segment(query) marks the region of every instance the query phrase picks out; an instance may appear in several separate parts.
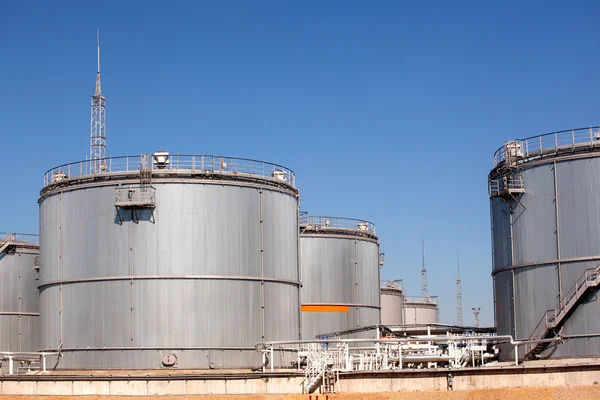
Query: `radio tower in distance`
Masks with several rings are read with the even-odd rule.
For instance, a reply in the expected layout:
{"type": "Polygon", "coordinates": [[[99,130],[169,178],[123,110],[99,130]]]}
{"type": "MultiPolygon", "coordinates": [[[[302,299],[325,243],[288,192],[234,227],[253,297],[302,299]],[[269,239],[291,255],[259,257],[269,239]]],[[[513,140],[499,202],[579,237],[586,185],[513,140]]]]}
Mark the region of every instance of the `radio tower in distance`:
{"type": "Polygon", "coordinates": [[[95,93],[91,98],[91,118],[90,141],[90,156],[91,174],[100,173],[106,171],[106,107],[105,98],[102,94],[101,88],[100,59],[99,30],[97,32],[97,69],[95,93]]]}
{"type": "Polygon", "coordinates": [[[480,307],[476,307],[478,308],[472,308],[472,309],[474,316],[475,323],[475,327],[479,327],[479,321],[480,307]]]}
{"type": "Polygon", "coordinates": [[[458,250],[457,252],[457,268],[456,291],[456,304],[457,326],[463,326],[463,317],[462,296],[462,282],[460,277],[459,260],[458,250]]]}
{"type": "Polygon", "coordinates": [[[422,260],[421,281],[422,298],[426,299],[428,298],[427,281],[427,272],[425,267],[424,248],[424,240],[422,237],[422,260]]]}

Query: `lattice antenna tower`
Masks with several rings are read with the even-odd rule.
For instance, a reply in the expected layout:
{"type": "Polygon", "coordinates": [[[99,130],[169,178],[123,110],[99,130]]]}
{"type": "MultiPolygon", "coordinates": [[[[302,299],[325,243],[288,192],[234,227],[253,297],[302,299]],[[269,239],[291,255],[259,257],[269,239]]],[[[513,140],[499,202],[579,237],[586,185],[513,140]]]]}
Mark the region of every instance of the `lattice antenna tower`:
{"type": "Polygon", "coordinates": [[[90,157],[91,173],[98,173],[106,171],[106,100],[102,93],[101,89],[100,56],[99,31],[97,31],[97,69],[95,93],[91,98],[91,117],[90,140],[90,157]]]}
{"type": "Polygon", "coordinates": [[[457,323],[456,321],[457,326],[463,326],[463,318],[462,295],[462,282],[460,276],[459,255],[457,250],[457,268],[456,291],[456,309],[457,323]]]}
{"type": "Polygon", "coordinates": [[[428,296],[427,281],[427,272],[425,266],[424,245],[424,240],[422,237],[422,262],[421,279],[421,283],[422,297],[427,300],[428,296]]]}
{"type": "Polygon", "coordinates": [[[476,307],[478,308],[472,308],[472,309],[474,316],[475,323],[475,327],[479,327],[480,321],[479,322],[480,307],[476,307]]]}

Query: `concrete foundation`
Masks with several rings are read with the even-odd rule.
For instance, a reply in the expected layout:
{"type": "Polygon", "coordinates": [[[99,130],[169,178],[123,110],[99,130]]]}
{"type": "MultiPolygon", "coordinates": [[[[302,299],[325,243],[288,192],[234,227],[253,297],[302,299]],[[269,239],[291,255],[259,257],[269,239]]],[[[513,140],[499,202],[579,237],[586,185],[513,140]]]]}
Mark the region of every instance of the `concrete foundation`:
{"type": "MultiPolygon", "coordinates": [[[[297,372],[255,373],[244,373],[236,372],[212,374],[185,373],[169,374],[120,374],[115,371],[111,375],[105,372],[93,375],[52,373],[33,375],[5,375],[0,378],[0,396],[36,395],[53,396],[161,396],[279,394],[295,395],[302,393],[303,375],[297,372]]],[[[523,388],[546,388],[576,386],[597,386],[600,380],[600,362],[582,362],[578,364],[562,365],[503,366],[472,368],[457,370],[409,370],[364,372],[360,371],[341,373],[336,386],[336,393],[446,392],[523,388]]]]}

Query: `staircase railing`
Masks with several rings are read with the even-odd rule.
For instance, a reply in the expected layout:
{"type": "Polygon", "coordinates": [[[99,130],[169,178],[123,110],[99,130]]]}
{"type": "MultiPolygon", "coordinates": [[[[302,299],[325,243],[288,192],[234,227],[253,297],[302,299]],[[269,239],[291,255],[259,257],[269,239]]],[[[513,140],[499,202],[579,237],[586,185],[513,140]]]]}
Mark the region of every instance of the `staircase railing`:
{"type": "MultiPolygon", "coordinates": [[[[546,338],[554,328],[558,327],[564,319],[581,298],[588,288],[593,287],[597,287],[600,283],[600,264],[597,267],[586,270],[580,277],[573,286],[562,298],[559,302],[555,310],[551,310],[547,311],[534,329],[530,337],[531,340],[540,340],[546,338]]],[[[526,346],[525,358],[528,358],[541,349],[546,343],[533,343],[526,346]]]]}
{"type": "Polygon", "coordinates": [[[14,244],[15,236],[15,235],[11,233],[7,233],[0,241],[0,254],[7,250],[10,246],[14,244]]]}

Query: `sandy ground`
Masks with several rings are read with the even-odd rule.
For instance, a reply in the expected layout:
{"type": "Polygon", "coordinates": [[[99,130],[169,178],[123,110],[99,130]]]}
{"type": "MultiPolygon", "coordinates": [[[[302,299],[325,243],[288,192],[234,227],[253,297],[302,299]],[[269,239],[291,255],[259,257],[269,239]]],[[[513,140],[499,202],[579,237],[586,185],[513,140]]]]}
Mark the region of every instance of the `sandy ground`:
{"type": "MultiPolygon", "coordinates": [[[[185,396],[155,396],[162,400],[264,400],[361,400],[365,399],[372,400],[596,400],[600,399],[600,385],[592,386],[575,386],[552,388],[521,388],[439,392],[407,392],[364,394],[304,395],[207,395],[185,396]]],[[[41,397],[45,400],[73,400],[73,396],[0,396],[0,400],[35,400],[41,397]]],[[[77,400],[105,400],[109,397],[113,399],[122,398],[129,400],[147,400],[147,397],[135,396],[76,396],[77,400]]]]}

